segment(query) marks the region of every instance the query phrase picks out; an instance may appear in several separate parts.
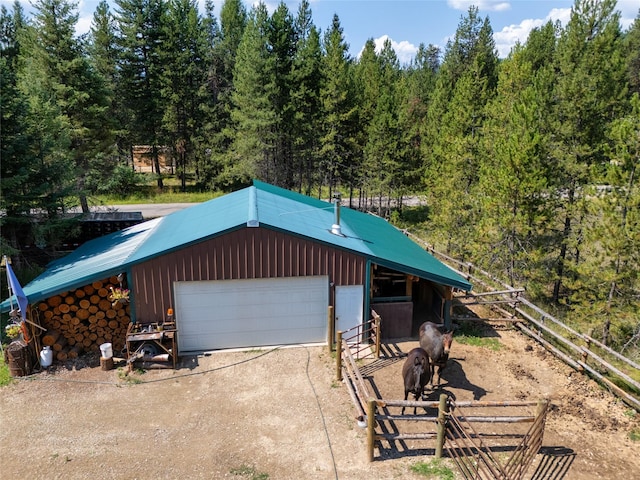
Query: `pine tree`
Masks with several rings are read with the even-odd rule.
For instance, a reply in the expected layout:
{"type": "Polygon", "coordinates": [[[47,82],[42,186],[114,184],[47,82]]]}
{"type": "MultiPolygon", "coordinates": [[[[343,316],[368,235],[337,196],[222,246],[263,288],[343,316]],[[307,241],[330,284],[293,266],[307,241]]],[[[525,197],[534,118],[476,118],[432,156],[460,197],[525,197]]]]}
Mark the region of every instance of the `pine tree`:
{"type": "Polygon", "coordinates": [[[632,111],[611,123],[608,137],[612,143],[612,148],[607,153],[606,188],[590,189],[590,200],[582,227],[584,237],[583,260],[576,267],[578,275],[576,281],[570,284],[573,288],[571,297],[572,317],[587,321],[591,329],[590,334],[618,350],[627,345],[638,344],[640,332],[640,308],[637,300],[640,293],[640,208],[640,97],[636,92],[631,101],[632,111]]]}
{"type": "Polygon", "coordinates": [[[295,183],[295,162],[293,156],[294,109],[291,99],[291,93],[294,88],[292,75],[293,63],[296,53],[297,45],[294,21],[285,3],[281,2],[270,18],[268,33],[268,45],[270,57],[273,67],[273,90],[271,100],[275,115],[274,135],[273,168],[270,176],[273,183],[284,188],[291,189],[295,183]]]}
{"type": "MultiPolygon", "coordinates": [[[[373,195],[378,192],[374,185],[375,181],[373,177],[376,171],[373,166],[368,163],[365,150],[369,137],[369,132],[376,112],[381,91],[381,70],[373,39],[368,38],[358,60],[353,67],[355,101],[357,108],[356,112],[358,117],[357,126],[355,137],[358,152],[363,152],[358,163],[360,167],[351,174],[351,188],[358,187],[360,192],[358,207],[367,209],[373,207],[367,203],[373,200],[373,195]]],[[[350,193],[350,206],[353,201],[350,193]]]]}
{"type": "Polygon", "coordinates": [[[300,5],[295,22],[297,44],[293,61],[291,76],[292,87],[291,96],[293,115],[293,156],[297,164],[296,175],[298,191],[310,195],[313,186],[319,184],[317,176],[319,157],[319,140],[317,134],[320,128],[320,88],[322,81],[321,67],[322,57],[319,32],[312,22],[312,16],[308,0],[303,0],[300,5]]]}
{"type": "Polygon", "coordinates": [[[457,29],[454,40],[447,45],[444,61],[439,71],[427,123],[427,130],[430,140],[422,146],[426,161],[425,181],[432,211],[431,219],[438,231],[446,233],[443,239],[447,250],[463,258],[471,254],[480,234],[474,227],[478,219],[479,213],[477,200],[479,171],[483,161],[481,143],[485,114],[485,107],[494,95],[497,81],[497,58],[489,19],[479,19],[477,7],[471,7],[457,29]]]}
{"type": "Polygon", "coordinates": [[[165,29],[166,47],[160,51],[160,61],[165,67],[161,74],[162,87],[161,92],[164,108],[162,122],[163,130],[175,153],[177,170],[181,183],[182,191],[186,189],[187,170],[195,165],[195,146],[201,133],[201,127],[204,121],[204,113],[200,106],[206,101],[202,87],[206,82],[207,67],[206,63],[207,33],[205,26],[197,10],[197,3],[193,0],[170,0],[165,29]]]}
{"type": "Polygon", "coordinates": [[[427,47],[421,44],[411,64],[402,77],[399,92],[399,110],[398,117],[403,180],[402,181],[403,189],[409,192],[419,191],[421,185],[423,164],[422,157],[422,146],[426,139],[426,127],[427,117],[436,83],[437,73],[440,67],[440,49],[432,44],[427,47]]]}
{"type": "Polygon", "coordinates": [[[39,206],[38,199],[46,190],[41,189],[39,163],[33,161],[35,137],[31,135],[28,98],[18,87],[18,71],[20,45],[19,36],[26,23],[23,9],[19,3],[15,1],[11,14],[3,4],[0,8],[0,122],[2,133],[0,137],[0,189],[0,209],[6,213],[0,219],[2,239],[0,244],[4,250],[18,249],[27,242],[31,228],[30,214],[32,208],[39,206]]]}
{"type": "Polygon", "coordinates": [[[205,129],[203,143],[209,154],[209,160],[203,163],[201,183],[211,188],[226,188],[224,176],[225,165],[228,159],[228,151],[234,139],[231,116],[232,106],[233,77],[238,48],[247,24],[247,12],[241,0],[225,0],[220,10],[220,23],[219,28],[213,14],[213,3],[207,0],[207,23],[209,27],[209,68],[206,89],[207,95],[205,129]]]}
{"type": "Polygon", "coordinates": [[[354,124],[357,118],[352,87],[351,62],[348,52],[348,45],[344,39],[343,30],[338,16],[334,15],[330,28],[325,32],[323,44],[325,53],[323,71],[326,79],[321,90],[322,113],[323,117],[321,144],[322,165],[321,170],[329,190],[330,195],[346,177],[345,170],[354,160],[355,152],[354,124]]]}
{"type": "MultiPolygon", "coordinates": [[[[553,174],[553,167],[547,163],[548,130],[542,113],[548,109],[547,101],[548,85],[544,80],[547,71],[542,64],[533,65],[528,59],[532,57],[531,49],[535,42],[528,42],[526,47],[516,47],[501,65],[497,95],[487,109],[488,119],[484,128],[486,155],[480,170],[481,220],[478,224],[482,237],[478,255],[493,272],[498,273],[512,285],[526,284],[532,295],[540,289],[535,271],[543,268],[546,235],[539,234],[552,227],[547,222],[553,215],[548,201],[550,178],[553,174]]],[[[529,39],[536,38],[536,32],[532,32],[529,39]]],[[[551,37],[551,46],[556,41],[551,37]]]]}
{"type": "MultiPolygon", "coordinates": [[[[108,113],[109,101],[108,93],[103,79],[88,61],[83,43],[75,37],[75,28],[78,18],[75,5],[65,0],[40,0],[35,5],[36,12],[25,49],[23,53],[28,58],[29,82],[33,82],[35,77],[46,92],[61,116],[69,143],[68,149],[64,154],[72,166],[76,180],[75,187],[83,212],[89,212],[86,196],[86,180],[93,161],[111,147],[113,140],[108,113]]],[[[26,88],[40,88],[38,85],[26,88]]]]}
{"type": "Polygon", "coordinates": [[[161,128],[164,107],[161,92],[162,85],[161,74],[164,68],[161,59],[161,50],[165,45],[165,14],[167,9],[165,0],[116,0],[117,7],[116,14],[119,35],[118,39],[120,56],[118,64],[120,75],[119,91],[128,110],[127,116],[131,119],[130,136],[128,143],[131,149],[134,145],[148,145],[152,147],[152,160],[157,177],[157,187],[163,189],[163,181],[159,161],[159,148],[164,141],[161,128]]]}
{"type": "Polygon", "coordinates": [[[559,39],[557,53],[557,76],[554,107],[554,140],[551,155],[557,164],[557,195],[560,202],[556,216],[562,223],[557,228],[562,232],[557,246],[556,275],[553,292],[553,299],[556,303],[567,293],[562,289],[566,277],[575,278],[575,274],[571,272],[580,261],[581,237],[580,221],[584,214],[586,185],[599,181],[603,172],[603,151],[608,123],[619,114],[625,87],[619,14],[614,12],[615,0],[596,2],[588,0],[576,0],[569,23],[559,39]]]}
{"type": "Polygon", "coordinates": [[[233,125],[234,140],[228,153],[226,168],[222,175],[223,184],[229,188],[234,188],[246,185],[255,177],[268,181],[276,177],[274,158],[274,134],[277,118],[272,102],[275,85],[273,65],[268,52],[268,37],[269,19],[265,4],[261,3],[251,9],[248,22],[238,49],[234,71],[231,118],[233,125]]]}
{"type": "Polygon", "coordinates": [[[377,196],[378,214],[386,216],[390,209],[390,201],[399,187],[401,179],[399,151],[398,112],[397,86],[399,79],[399,63],[389,40],[387,38],[378,57],[379,71],[379,85],[378,98],[373,115],[366,132],[367,136],[367,142],[364,150],[366,167],[364,175],[368,175],[368,186],[377,196]],[[387,199],[384,206],[383,199],[387,199]]]}
{"type": "Polygon", "coordinates": [[[73,165],[69,153],[70,142],[68,124],[57,101],[48,86],[41,56],[32,58],[32,54],[40,53],[36,32],[29,24],[20,5],[15,3],[11,15],[3,7],[1,16],[2,32],[2,55],[0,59],[0,100],[2,133],[0,137],[1,173],[0,180],[2,188],[1,205],[6,214],[2,221],[2,235],[12,247],[19,250],[22,246],[35,244],[40,248],[50,247],[54,248],[73,226],[59,219],[73,193],[73,165]],[[31,218],[32,208],[44,212],[39,222],[33,222],[31,218]]]}
{"type": "Polygon", "coordinates": [[[220,16],[221,28],[221,41],[219,48],[222,52],[221,56],[223,61],[222,70],[222,79],[227,81],[223,83],[223,88],[230,89],[232,83],[237,51],[244,34],[248,19],[248,14],[241,0],[224,0],[221,10],[220,16]]]}
{"type": "Polygon", "coordinates": [[[89,35],[88,53],[96,69],[104,79],[108,89],[113,92],[117,84],[117,63],[118,57],[117,36],[115,19],[106,0],[101,0],[94,13],[89,35]]]}
{"type": "Polygon", "coordinates": [[[640,8],[634,22],[625,35],[624,43],[627,60],[628,81],[630,86],[630,90],[631,94],[636,93],[640,94],[640,8]]]}
{"type": "Polygon", "coordinates": [[[104,81],[106,91],[110,101],[107,116],[111,121],[108,127],[112,130],[115,140],[115,148],[96,157],[87,179],[87,185],[90,191],[100,193],[106,192],[114,193],[114,185],[121,186],[118,182],[121,176],[130,177],[132,173],[132,169],[126,165],[130,160],[129,147],[126,143],[126,139],[129,135],[128,129],[132,127],[132,123],[127,115],[128,111],[123,102],[123,96],[116,94],[119,83],[119,72],[117,67],[119,55],[117,40],[117,28],[115,19],[106,0],[102,0],[98,5],[94,13],[88,39],[87,51],[90,62],[104,81]],[[113,181],[104,181],[108,177],[113,181]]]}

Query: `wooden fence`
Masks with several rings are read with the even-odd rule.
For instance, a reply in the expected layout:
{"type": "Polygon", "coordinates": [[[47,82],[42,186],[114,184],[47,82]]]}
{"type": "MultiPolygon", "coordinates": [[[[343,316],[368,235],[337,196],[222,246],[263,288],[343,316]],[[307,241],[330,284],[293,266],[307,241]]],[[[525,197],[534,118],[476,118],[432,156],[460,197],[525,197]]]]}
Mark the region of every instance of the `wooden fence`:
{"type": "MultiPolygon", "coordinates": [[[[440,252],[427,245],[427,250],[473,283],[474,290],[471,294],[457,295],[454,299],[461,305],[486,305],[496,315],[485,318],[478,318],[470,316],[451,316],[452,321],[501,321],[510,322],[521,331],[539,343],[560,359],[578,371],[587,374],[635,410],[640,411],[640,383],[637,379],[640,365],[587,335],[577,331],[529,301],[524,295],[524,289],[512,287],[489,273],[469,263],[463,263],[440,252]]],[[[421,239],[413,238],[424,244],[421,239]]]]}
{"type": "Polygon", "coordinates": [[[381,317],[372,309],[372,318],[367,325],[359,325],[348,330],[337,332],[336,346],[338,351],[336,357],[336,375],[338,382],[343,380],[356,408],[358,420],[363,421],[365,414],[364,409],[367,401],[371,396],[368,386],[359,370],[356,362],[366,351],[368,355],[373,354],[374,358],[379,358],[381,341],[381,317]]]}
{"type": "Polygon", "coordinates": [[[478,480],[521,480],[531,465],[542,444],[543,437],[549,403],[547,400],[539,402],[518,402],[504,403],[499,407],[524,407],[536,405],[536,415],[502,417],[488,416],[473,417],[462,414],[462,409],[482,407],[496,407],[492,402],[472,402],[453,404],[459,412],[448,414],[445,435],[445,447],[448,454],[453,459],[464,478],[478,480]],[[482,422],[509,424],[510,427],[528,423],[532,424],[524,433],[516,431],[510,433],[503,431],[498,434],[486,432],[478,432],[476,426],[482,422]],[[513,449],[514,440],[519,440],[513,449]]]}
{"type": "Polygon", "coordinates": [[[453,459],[465,479],[478,479],[521,480],[531,465],[542,444],[549,403],[547,399],[536,402],[517,401],[485,402],[474,401],[456,402],[443,393],[438,401],[410,401],[369,398],[366,405],[367,453],[369,461],[375,460],[375,447],[383,442],[414,440],[435,440],[435,458],[441,458],[444,450],[453,459]],[[390,407],[403,408],[411,406],[434,411],[435,415],[422,414],[416,415],[392,414],[390,407]],[[492,415],[469,415],[464,412],[480,408],[492,408],[492,415]],[[514,414],[513,409],[536,406],[535,414],[514,414]],[[402,426],[402,422],[421,422],[418,431],[409,431],[402,426]],[[491,431],[483,431],[482,424],[491,424],[491,431]],[[531,424],[525,432],[521,426],[526,424],[531,424]],[[499,432],[495,432],[497,423],[499,432]]]}
{"type": "Polygon", "coordinates": [[[369,461],[374,461],[376,444],[382,448],[382,442],[404,442],[408,440],[435,441],[435,456],[440,459],[445,449],[465,478],[482,479],[520,480],[531,464],[541,445],[548,405],[548,401],[533,402],[513,401],[489,402],[455,402],[445,394],[440,395],[440,401],[418,401],[375,398],[359,368],[356,356],[371,346],[368,342],[365,347],[358,345],[361,339],[378,339],[371,342],[376,345],[375,358],[379,358],[380,317],[373,312],[374,317],[369,330],[353,329],[348,332],[337,332],[339,349],[336,358],[337,380],[343,380],[356,408],[358,424],[367,429],[367,454],[369,461]],[[534,405],[538,407],[535,415],[507,415],[503,409],[529,407],[534,405]],[[486,407],[494,408],[491,415],[469,415],[461,412],[486,407]],[[486,424],[502,424],[500,433],[482,431],[477,425],[486,424]],[[532,423],[531,428],[525,432],[514,432],[511,426],[532,423]],[[412,408],[427,412],[426,414],[404,414],[404,408],[412,408]],[[500,459],[506,450],[512,452],[505,463],[500,459]],[[500,449],[500,455],[495,452],[496,447],[500,449]],[[498,438],[503,443],[495,443],[498,438]],[[495,414],[496,410],[500,411],[500,415],[495,414]]]}

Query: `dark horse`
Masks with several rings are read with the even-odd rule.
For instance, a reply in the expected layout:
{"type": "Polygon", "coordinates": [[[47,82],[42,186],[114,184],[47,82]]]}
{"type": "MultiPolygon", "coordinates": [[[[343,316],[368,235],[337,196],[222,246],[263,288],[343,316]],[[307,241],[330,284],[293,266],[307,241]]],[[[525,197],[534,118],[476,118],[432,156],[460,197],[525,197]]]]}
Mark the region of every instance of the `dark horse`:
{"type": "MultiPolygon", "coordinates": [[[[422,348],[418,347],[413,349],[409,352],[402,369],[402,373],[404,381],[404,400],[407,400],[409,393],[413,393],[416,401],[422,398],[424,387],[429,381],[431,377],[431,371],[429,365],[429,359],[427,354],[422,348]]],[[[402,414],[404,414],[405,407],[402,407],[402,414]]],[[[414,406],[414,415],[417,409],[414,406]]]]}
{"type": "Polygon", "coordinates": [[[440,386],[441,374],[445,367],[448,359],[450,349],[453,339],[453,331],[442,333],[439,329],[437,324],[430,322],[425,322],[420,326],[419,333],[419,339],[420,345],[428,355],[430,360],[430,373],[432,386],[436,367],[438,367],[438,380],[437,385],[440,386]]]}

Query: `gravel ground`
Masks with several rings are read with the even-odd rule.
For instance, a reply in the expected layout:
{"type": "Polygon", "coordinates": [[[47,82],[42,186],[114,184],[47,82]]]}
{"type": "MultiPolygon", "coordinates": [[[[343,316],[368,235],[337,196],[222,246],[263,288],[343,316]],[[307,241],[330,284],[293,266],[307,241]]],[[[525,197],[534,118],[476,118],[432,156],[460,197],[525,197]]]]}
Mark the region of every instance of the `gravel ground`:
{"type": "MultiPolygon", "coordinates": [[[[397,446],[382,442],[375,451],[376,460],[369,464],[366,453],[366,431],[357,426],[356,411],[344,384],[335,380],[335,359],[324,346],[217,352],[195,357],[182,357],[178,370],[152,370],[125,377],[120,358],[112,371],[102,371],[96,354],[84,356],[78,362],[59,365],[0,389],[0,477],[10,479],[253,479],[423,479],[409,469],[413,463],[433,460],[433,441],[405,442],[397,446]]],[[[495,329],[503,348],[496,351],[454,343],[449,365],[443,376],[443,389],[459,400],[514,400],[550,398],[553,405],[547,420],[543,447],[526,479],[630,479],[640,471],[640,443],[629,440],[629,431],[640,428],[640,420],[625,405],[515,331],[495,329]]],[[[361,367],[370,372],[368,379],[382,398],[402,399],[401,358],[362,361],[361,367]]],[[[385,346],[387,352],[407,352],[418,343],[413,338],[385,346]]],[[[429,392],[434,399],[439,392],[429,392]]]]}

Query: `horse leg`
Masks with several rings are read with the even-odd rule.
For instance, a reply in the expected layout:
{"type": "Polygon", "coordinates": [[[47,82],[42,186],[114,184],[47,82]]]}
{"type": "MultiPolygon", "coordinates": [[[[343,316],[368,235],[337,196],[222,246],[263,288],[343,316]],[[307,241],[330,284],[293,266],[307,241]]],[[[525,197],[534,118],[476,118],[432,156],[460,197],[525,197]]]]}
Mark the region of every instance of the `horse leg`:
{"type": "MultiPolygon", "coordinates": [[[[419,390],[421,391],[415,393],[415,400],[418,401],[422,401],[423,399],[423,390],[419,390]]],[[[416,415],[417,409],[417,407],[414,407],[414,415],[416,415]]]]}
{"type": "Polygon", "coordinates": [[[430,381],[433,390],[434,387],[435,389],[435,382],[434,384],[435,374],[435,363],[431,362],[430,363],[430,373],[431,373],[429,382],[430,381]]]}

